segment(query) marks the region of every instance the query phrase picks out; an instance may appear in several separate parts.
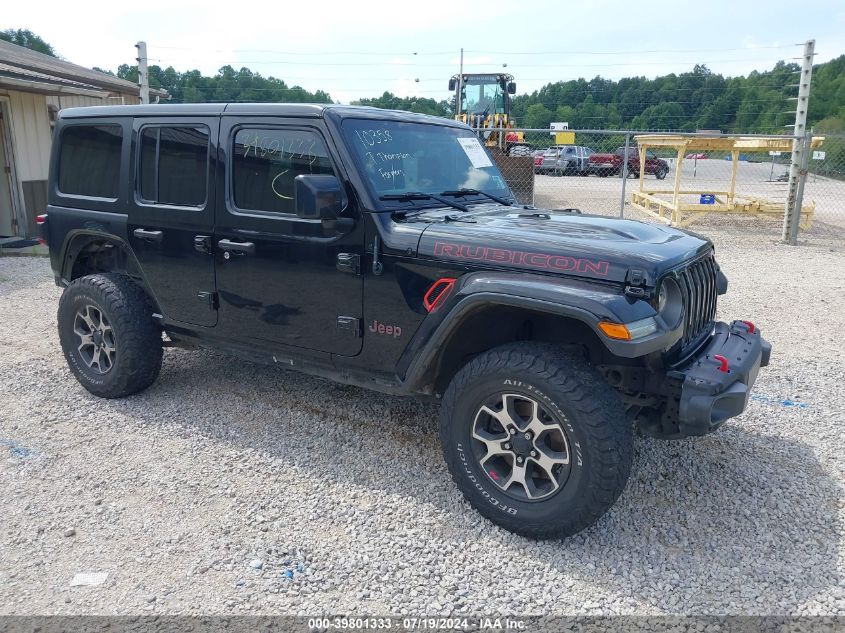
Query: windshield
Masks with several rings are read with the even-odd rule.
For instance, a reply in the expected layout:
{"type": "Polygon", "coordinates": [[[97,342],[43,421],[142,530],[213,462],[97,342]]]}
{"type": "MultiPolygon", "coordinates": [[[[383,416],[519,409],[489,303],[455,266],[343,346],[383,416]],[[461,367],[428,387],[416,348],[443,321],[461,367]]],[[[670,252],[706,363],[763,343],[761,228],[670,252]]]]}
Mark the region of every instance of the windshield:
{"type": "Polygon", "coordinates": [[[505,114],[504,93],[501,86],[497,80],[469,79],[463,85],[462,110],[469,114],[505,114]]]}
{"type": "Polygon", "coordinates": [[[464,189],[472,189],[507,198],[513,197],[500,172],[479,140],[471,130],[442,125],[378,120],[348,119],[343,122],[344,137],[356,160],[374,197],[415,192],[438,195],[443,192],[464,189]]]}

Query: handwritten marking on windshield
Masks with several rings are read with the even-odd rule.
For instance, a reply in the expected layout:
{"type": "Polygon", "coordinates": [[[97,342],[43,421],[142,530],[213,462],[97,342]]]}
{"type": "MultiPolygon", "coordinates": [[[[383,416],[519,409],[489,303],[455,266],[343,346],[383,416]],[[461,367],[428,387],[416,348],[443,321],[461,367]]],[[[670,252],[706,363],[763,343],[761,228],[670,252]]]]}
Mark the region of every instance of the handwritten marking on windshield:
{"type": "Polygon", "coordinates": [[[365,148],[368,149],[378,144],[385,144],[390,143],[393,139],[390,131],[386,129],[374,129],[370,130],[356,130],[356,133],[360,141],[365,148]]]}
{"type": "Polygon", "coordinates": [[[374,153],[372,152],[366,152],[367,158],[375,164],[388,161],[409,159],[412,154],[405,152],[390,153],[378,152],[374,153]]]}
{"type": "Polygon", "coordinates": [[[437,241],[434,246],[434,256],[438,256],[469,260],[484,261],[490,263],[504,263],[541,269],[592,274],[599,276],[606,276],[609,271],[609,261],[595,260],[548,254],[527,252],[507,249],[442,242],[437,241]]]}

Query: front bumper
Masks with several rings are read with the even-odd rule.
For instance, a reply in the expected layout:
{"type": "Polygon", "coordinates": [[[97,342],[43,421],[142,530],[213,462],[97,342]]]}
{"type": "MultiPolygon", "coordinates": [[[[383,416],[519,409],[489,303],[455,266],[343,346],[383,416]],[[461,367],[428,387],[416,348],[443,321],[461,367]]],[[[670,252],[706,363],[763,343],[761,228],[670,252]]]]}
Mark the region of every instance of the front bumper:
{"type": "Polygon", "coordinates": [[[682,381],[678,419],[681,436],[701,436],[716,430],[724,421],[741,413],[747,405],[751,388],[761,367],[768,365],[772,346],[762,338],[760,331],[748,322],[734,321],[730,325],[720,322],[716,324],[714,333],[708,343],[694,359],[682,369],[669,372],[669,376],[682,381]]]}

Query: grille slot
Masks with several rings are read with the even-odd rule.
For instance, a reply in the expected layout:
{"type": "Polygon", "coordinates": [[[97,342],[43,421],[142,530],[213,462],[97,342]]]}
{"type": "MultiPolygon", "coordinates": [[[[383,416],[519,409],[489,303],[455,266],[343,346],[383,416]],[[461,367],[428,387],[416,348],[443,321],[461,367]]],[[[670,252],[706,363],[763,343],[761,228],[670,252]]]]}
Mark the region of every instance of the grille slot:
{"type": "Polygon", "coordinates": [[[698,341],[704,334],[712,329],[715,319],[717,294],[716,289],[716,265],[712,253],[707,256],[692,263],[679,273],[678,280],[684,304],[684,332],[682,342],[684,348],[698,341]]]}

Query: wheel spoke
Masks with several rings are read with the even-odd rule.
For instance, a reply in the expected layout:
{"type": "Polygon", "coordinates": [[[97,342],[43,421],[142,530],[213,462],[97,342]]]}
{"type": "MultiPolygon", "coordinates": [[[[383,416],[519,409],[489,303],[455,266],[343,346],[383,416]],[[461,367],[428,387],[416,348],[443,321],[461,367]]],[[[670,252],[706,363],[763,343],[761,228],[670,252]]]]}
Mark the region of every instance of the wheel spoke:
{"type": "Polygon", "coordinates": [[[112,366],[112,358],[111,353],[102,348],[100,358],[100,364],[101,368],[104,366],[102,370],[105,374],[112,366]]]}
{"type": "Polygon", "coordinates": [[[562,430],[559,424],[555,422],[544,422],[539,416],[536,406],[531,419],[527,427],[534,435],[534,436],[539,438],[544,432],[553,432],[562,435],[562,430]]]}
{"type": "MultiPolygon", "coordinates": [[[[527,461],[520,464],[514,462],[511,473],[508,478],[501,486],[504,490],[508,490],[514,484],[521,486],[525,492],[526,496],[530,499],[533,499],[548,493],[538,490],[532,479],[528,474],[529,463],[527,461]]],[[[558,483],[554,482],[555,490],[558,483]]]]}
{"type": "Polygon", "coordinates": [[[511,422],[510,418],[504,409],[497,411],[485,405],[480,408],[478,415],[476,417],[476,425],[478,422],[478,418],[480,414],[484,413],[497,420],[505,427],[511,422]]]}
{"type": "Polygon", "coordinates": [[[95,328],[102,331],[103,323],[103,319],[102,314],[98,309],[89,307],[89,315],[93,324],[95,328]]]}
{"type": "Polygon", "coordinates": [[[473,438],[483,443],[486,448],[486,453],[484,457],[480,459],[480,463],[483,467],[491,457],[498,455],[509,455],[510,451],[503,449],[502,444],[508,437],[507,433],[503,433],[494,435],[483,429],[475,428],[472,433],[473,438]]]}
{"type": "Polygon", "coordinates": [[[550,480],[557,481],[553,471],[553,467],[560,465],[568,465],[570,460],[568,453],[552,452],[548,452],[543,449],[538,449],[536,457],[530,457],[537,465],[541,469],[545,472],[550,480]]]}
{"type": "Polygon", "coordinates": [[[92,318],[90,314],[90,310],[91,310],[90,306],[86,306],[84,314],[79,312],[78,315],[85,323],[88,327],[90,332],[95,329],[95,325],[92,318]]]}
{"type": "Polygon", "coordinates": [[[503,394],[503,406],[502,411],[507,417],[507,422],[519,429],[523,429],[526,423],[524,417],[520,415],[516,408],[517,401],[530,403],[532,409],[531,414],[532,418],[537,416],[538,404],[534,401],[515,394],[503,394]]]}

